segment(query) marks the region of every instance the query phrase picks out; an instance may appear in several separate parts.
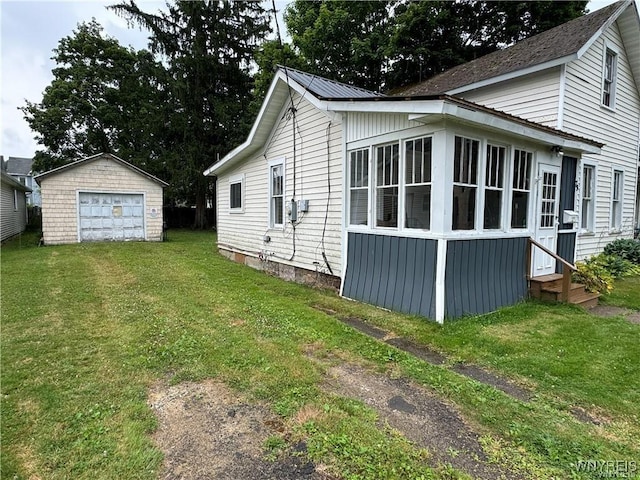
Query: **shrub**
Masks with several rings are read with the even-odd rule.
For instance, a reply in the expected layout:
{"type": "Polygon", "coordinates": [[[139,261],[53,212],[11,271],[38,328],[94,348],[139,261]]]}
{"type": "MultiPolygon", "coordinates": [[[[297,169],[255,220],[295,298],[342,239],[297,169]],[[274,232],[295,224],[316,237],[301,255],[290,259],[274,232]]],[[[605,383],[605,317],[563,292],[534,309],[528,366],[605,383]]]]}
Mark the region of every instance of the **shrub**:
{"type": "Polygon", "coordinates": [[[640,275],[640,265],[634,263],[620,256],[616,255],[600,254],[592,259],[593,261],[602,266],[616,279],[621,277],[633,275],[640,275]]]}
{"type": "Polygon", "coordinates": [[[598,293],[610,293],[613,287],[614,278],[607,268],[601,264],[595,259],[598,257],[594,257],[583,262],[576,262],[577,271],[573,273],[573,280],[584,285],[587,291],[598,293]]]}
{"type": "Polygon", "coordinates": [[[636,265],[640,265],[640,241],[629,239],[618,239],[606,245],[603,252],[608,255],[614,255],[630,261],[636,265]]]}

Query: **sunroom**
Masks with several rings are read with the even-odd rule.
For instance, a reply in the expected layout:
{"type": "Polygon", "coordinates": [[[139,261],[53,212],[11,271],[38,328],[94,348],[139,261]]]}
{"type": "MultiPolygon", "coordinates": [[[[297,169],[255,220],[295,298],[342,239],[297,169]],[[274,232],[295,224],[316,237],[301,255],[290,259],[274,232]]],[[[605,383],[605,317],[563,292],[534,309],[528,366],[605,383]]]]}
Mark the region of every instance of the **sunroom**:
{"type": "Polygon", "coordinates": [[[533,248],[530,272],[526,265],[530,238],[573,263],[578,213],[576,172],[582,153],[599,153],[601,144],[447,96],[439,99],[365,103],[354,102],[342,118],[345,124],[344,219],[344,257],[347,262],[341,289],[344,296],[391,309],[425,316],[440,321],[469,314],[482,314],[519,301],[527,296],[527,278],[556,272],[556,260],[539,249],[533,248]]]}

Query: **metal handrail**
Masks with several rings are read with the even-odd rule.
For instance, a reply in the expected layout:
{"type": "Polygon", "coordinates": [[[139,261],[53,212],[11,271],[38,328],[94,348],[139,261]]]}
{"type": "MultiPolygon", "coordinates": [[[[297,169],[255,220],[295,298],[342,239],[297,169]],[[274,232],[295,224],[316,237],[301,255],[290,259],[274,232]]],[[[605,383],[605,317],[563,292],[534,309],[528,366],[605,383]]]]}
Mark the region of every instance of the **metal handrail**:
{"type": "Polygon", "coordinates": [[[568,302],[569,298],[569,293],[571,285],[571,271],[577,271],[576,266],[570,263],[535,240],[530,237],[528,239],[526,267],[527,267],[527,275],[530,279],[532,252],[532,246],[535,246],[558,261],[563,265],[562,272],[563,277],[562,282],[561,301],[568,302]]]}

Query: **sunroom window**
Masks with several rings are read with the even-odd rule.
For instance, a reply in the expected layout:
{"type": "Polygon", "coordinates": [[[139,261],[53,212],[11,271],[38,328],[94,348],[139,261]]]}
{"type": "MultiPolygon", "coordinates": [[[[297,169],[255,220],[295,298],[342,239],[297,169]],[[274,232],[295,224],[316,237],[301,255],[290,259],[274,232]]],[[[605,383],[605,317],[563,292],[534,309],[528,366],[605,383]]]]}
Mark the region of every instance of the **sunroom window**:
{"type": "Polygon", "coordinates": [[[375,192],[376,218],[376,227],[398,227],[399,157],[399,144],[393,144],[376,147],[376,188],[375,192]]]}
{"type": "Polygon", "coordinates": [[[478,186],[477,177],[477,172],[479,148],[479,141],[467,138],[455,136],[454,165],[453,202],[452,230],[473,230],[475,226],[476,198],[478,186]]]}
{"type": "Polygon", "coordinates": [[[511,216],[511,228],[527,228],[527,222],[529,206],[530,190],[530,176],[533,154],[523,150],[515,149],[514,153],[512,195],[511,216]]]}
{"type": "Polygon", "coordinates": [[[506,148],[501,146],[496,146],[488,144],[487,149],[485,175],[484,206],[484,216],[483,229],[499,229],[501,225],[503,199],[504,167],[506,155],[506,148]]]}
{"type": "Polygon", "coordinates": [[[350,152],[350,194],[349,225],[368,225],[368,201],[369,195],[368,191],[369,185],[369,148],[362,149],[350,152]]]}
{"type": "Polygon", "coordinates": [[[405,141],[405,208],[406,228],[430,230],[431,192],[432,139],[428,137],[405,141]]]}

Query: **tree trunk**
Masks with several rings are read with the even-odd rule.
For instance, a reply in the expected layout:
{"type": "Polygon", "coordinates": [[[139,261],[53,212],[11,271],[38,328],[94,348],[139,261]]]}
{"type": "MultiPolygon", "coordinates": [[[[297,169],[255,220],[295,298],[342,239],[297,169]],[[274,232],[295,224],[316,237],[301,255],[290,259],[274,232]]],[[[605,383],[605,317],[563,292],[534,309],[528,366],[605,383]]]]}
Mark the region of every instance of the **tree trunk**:
{"type": "Polygon", "coordinates": [[[203,178],[196,181],[195,216],[193,228],[205,230],[208,226],[206,211],[206,202],[207,186],[209,179],[203,176],[203,178]]]}

